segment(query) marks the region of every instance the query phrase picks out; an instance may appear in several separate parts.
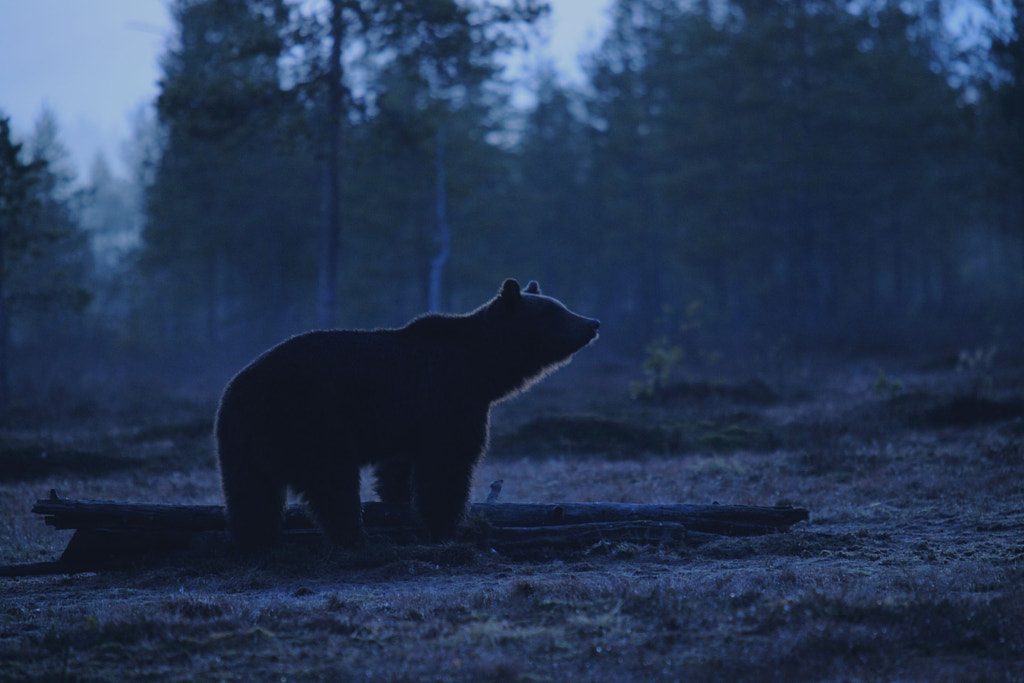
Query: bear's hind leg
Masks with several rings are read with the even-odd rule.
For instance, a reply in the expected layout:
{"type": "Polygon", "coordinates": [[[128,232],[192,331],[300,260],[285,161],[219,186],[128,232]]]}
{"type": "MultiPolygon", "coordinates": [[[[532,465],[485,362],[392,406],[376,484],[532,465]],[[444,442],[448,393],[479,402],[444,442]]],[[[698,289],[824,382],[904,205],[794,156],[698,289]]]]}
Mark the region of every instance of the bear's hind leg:
{"type": "Polygon", "coordinates": [[[304,483],[300,491],[316,521],[333,544],[349,547],[365,544],[366,537],[361,518],[361,504],[359,495],[360,483],[359,467],[334,467],[331,471],[304,483]]]}

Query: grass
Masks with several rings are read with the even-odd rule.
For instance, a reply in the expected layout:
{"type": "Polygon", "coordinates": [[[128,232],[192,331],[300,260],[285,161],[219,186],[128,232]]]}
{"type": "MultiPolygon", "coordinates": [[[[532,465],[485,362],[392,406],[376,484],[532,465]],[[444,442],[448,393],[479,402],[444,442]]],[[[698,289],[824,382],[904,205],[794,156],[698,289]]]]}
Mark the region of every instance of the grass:
{"type": "Polygon", "coordinates": [[[492,452],[496,455],[522,453],[525,449],[532,453],[551,454],[599,454],[634,458],[646,454],[667,454],[697,451],[729,453],[744,450],[773,448],[779,441],[769,429],[757,424],[743,424],[752,420],[747,416],[733,417],[733,421],[707,421],[654,424],[638,420],[586,415],[549,415],[535,418],[514,431],[500,436],[492,445],[492,452]]]}
{"type": "MultiPolygon", "coordinates": [[[[811,509],[812,519],[783,535],[725,539],[697,548],[602,544],[548,560],[522,561],[465,545],[372,548],[357,552],[315,550],[244,561],[229,557],[195,558],[129,571],[0,581],[0,681],[206,680],[499,681],[797,681],[801,680],[1016,681],[1024,679],[1024,454],[1019,416],[942,427],[920,419],[936,406],[953,405],[957,395],[939,373],[891,373],[916,400],[877,397],[868,374],[851,387],[848,371],[822,377],[768,405],[719,394],[701,401],[636,404],[628,399],[628,381],[589,374],[583,380],[607,384],[598,401],[566,407],[567,388],[581,380],[570,367],[526,396],[496,410],[494,430],[504,452],[482,463],[472,497],[482,501],[492,480],[503,479],[502,501],[597,501],[795,504],[811,509]],[[631,435],[670,425],[697,425],[711,435],[740,425],[774,437],[725,447],[696,440],[622,447],[609,423],[631,435]],[[588,415],[583,438],[556,428],[588,415]],[[526,439],[542,415],[549,421],[541,441],[526,439]]],[[[157,419],[110,429],[18,433],[19,444],[58,443],[65,449],[129,458],[139,466],[52,471],[31,479],[0,478],[0,563],[38,561],[58,556],[69,533],[52,531],[28,512],[33,501],[55,487],[62,496],[160,502],[219,503],[217,476],[201,414],[170,425],[157,419]]],[[[1019,401],[1023,385],[1010,374],[994,387],[1003,406],[1019,401]]]]}

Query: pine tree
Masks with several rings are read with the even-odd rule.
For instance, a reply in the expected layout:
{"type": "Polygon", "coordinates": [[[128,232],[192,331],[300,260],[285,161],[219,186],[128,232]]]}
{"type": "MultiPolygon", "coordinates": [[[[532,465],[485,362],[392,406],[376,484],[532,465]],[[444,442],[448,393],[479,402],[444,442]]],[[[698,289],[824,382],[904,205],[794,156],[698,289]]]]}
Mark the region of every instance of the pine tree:
{"type": "MultiPolygon", "coordinates": [[[[65,311],[80,313],[92,298],[86,284],[91,264],[84,234],[79,228],[72,206],[73,171],[68,162],[69,155],[60,140],[56,117],[50,109],[43,109],[27,146],[13,141],[8,119],[0,116],[0,411],[5,411],[10,399],[10,360],[13,352],[12,333],[17,322],[20,337],[37,350],[75,337],[72,319],[59,315],[65,311]]],[[[22,363],[26,371],[32,371],[31,364],[22,363]]]]}

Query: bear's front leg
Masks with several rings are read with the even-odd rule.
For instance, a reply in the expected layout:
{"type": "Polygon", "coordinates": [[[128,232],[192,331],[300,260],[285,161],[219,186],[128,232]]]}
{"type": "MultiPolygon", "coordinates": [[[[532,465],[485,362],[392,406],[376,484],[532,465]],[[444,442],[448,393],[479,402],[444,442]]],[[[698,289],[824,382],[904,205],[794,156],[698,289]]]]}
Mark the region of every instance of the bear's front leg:
{"type": "Polygon", "coordinates": [[[464,514],[468,503],[474,462],[476,457],[460,462],[439,463],[435,462],[418,464],[414,468],[413,475],[416,510],[430,533],[433,541],[444,541],[454,538],[457,526],[464,514]]]}

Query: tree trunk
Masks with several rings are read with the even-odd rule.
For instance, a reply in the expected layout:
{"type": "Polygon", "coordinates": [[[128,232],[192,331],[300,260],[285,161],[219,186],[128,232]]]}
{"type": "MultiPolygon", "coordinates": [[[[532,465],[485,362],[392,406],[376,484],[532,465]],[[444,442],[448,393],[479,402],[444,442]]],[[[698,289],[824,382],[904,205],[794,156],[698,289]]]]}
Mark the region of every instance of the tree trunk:
{"type": "Polygon", "coordinates": [[[342,105],[343,88],[342,84],[341,45],[344,31],[343,20],[343,0],[333,0],[333,11],[331,29],[332,43],[328,76],[328,97],[326,117],[326,150],[322,173],[322,205],[321,250],[318,308],[318,323],[321,328],[328,329],[335,326],[337,273],[340,243],[340,161],[342,105]]]}
{"type": "MultiPolygon", "coordinates": [[[[701,544],[721,536],[751,536],[780,532],[809,517],[807,509],[718,505],[651,505],[608,503],[518,504],[483,503],[470,506],[468,518],[460,533],[461,540],[519,556],[585,550],[599,544],[701,544]]],[[[120,567],[139,560],[151,561],[169,554],[186,551],[204,556],[221,555],[226,547],[224,507],[216,506],[137,504],[100,501],[62,500],[52,490],[49,498],[36,501],[33,512],[45,516],[45,523],[58,529],[77,529],[58,562],[0,567],[0,576],[18,576],[120,567]]],[[[376,502],[363,503],[363,520],[368,532],[400,544],[424,543],[422,527],[409,508],[376,502]]],[[[285,541],[290,544],[323,545],[324,539],[300,506],[289,506],[284,513],[285,541]]]]}
{"type": "MultiPolygon", "coordinates": [[[[477,503],[470,506],[469,517],[480,517],[494,527],[544,527],[637,522],[677,523],[702,532],[735,536],[758,535],[783,531],[809,517],[808,511],[800,508],[722,505],[673,504],[659,505],[616,503],[477,503]]],[[[51,497],[37,501],[32,511],[44,516],[47,524],[58,529],[110,529],[188,532],[220,531],[225,528],[224,507],[218,506],[144,504],[60,499],[51,490],[51,497]]],[[[363,520],[366,527],[401,528],[417,526],[417,521],[407,508],[378,502],[363,503],[363,520]]],[[[303,506],[291,505],[285,511],[285,529],[310,529],[314,526],[307,516],[303,506]]]]}
{"type": "Polygon", "coordinates": [[[207,295],[206,326],[206,334],[207,342],[211,345],[215,345],[223,341],[222,324],[224,309],[223,303],[225,295],[225,264],[219,246],[210,256],[206,264],[207,295]]]}
{"type": "Polygon", "coordinates": [[[439,129],[436,135],[436,208],[438,251],[437,255],[431,260],[428,303],[430,311],[439,311],[441,307],[441,296],[443,271],[450,255],[450,236],[447,214],[446,176],[443,131],[439,129]]]}
{"type": "Polygon", "coordinates": [[[6,283],[5,250],[6,226],[0,221],[0,421],[6,417],[9,397],[9,367],[8,363],[9,343],[9,315],[6,297],[6,283]]]}

